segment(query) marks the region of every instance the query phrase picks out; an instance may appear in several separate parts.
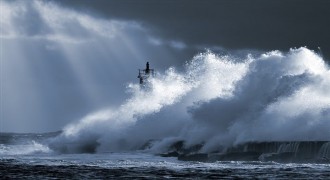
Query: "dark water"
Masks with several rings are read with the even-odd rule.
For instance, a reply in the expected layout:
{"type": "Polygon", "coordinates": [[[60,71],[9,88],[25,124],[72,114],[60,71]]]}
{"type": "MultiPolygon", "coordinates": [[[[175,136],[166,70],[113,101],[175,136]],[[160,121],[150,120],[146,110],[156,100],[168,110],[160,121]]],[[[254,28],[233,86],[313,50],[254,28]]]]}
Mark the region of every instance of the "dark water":
{"type": "Polygon", "coordinates": [[[45,134],[2,134],[0,148],[0,175],[1,179],[65,179],[116,179],[121,178],[162,179],[167,178],[206,179],[253,179],[257,178],[262,179],[326,179],[330,178],[330,164],[284,164],[272,162],[256,162],[226,161],[210,163],[178,161],[176,158],[168,157],[161,157],[149,153],[143,152],[107,153],[89,154],[59,154],[53,151],[46,146],[47,139],[55,135],[45,134]]]}
{"type": "Polygon", "coordinates": [[[330,178],[330,166],[319,164],[284,164],[272,163],[250,162],[223,162],[209,163],[187,162],[180,162],[172,158],[162,158],[146,154],[132,153],[124,153],[120,154],[113,154],[93,155],[42,156],[42,158],[29,156],[9,158],[2,158],[0,161],[0,171],[1,177],[15,179],[22,178],[60,178],[79,179],[86,178],[90,179],[101,178],[148,178],[152,179],[159,178],[187,178],[194,179],[199,178],[212,179],[233,178],[252,179],[256,178],[267,179],[279,178],[292,179],[325,179],[330,178]]]}

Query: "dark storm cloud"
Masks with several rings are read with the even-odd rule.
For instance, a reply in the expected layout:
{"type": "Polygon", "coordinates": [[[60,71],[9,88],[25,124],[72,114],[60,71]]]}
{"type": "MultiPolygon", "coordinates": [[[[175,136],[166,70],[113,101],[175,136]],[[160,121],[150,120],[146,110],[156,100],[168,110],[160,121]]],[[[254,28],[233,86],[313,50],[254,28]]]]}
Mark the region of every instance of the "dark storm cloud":
{"type": "Polygon", "coordinates": [[[60,1],[61,4],[82,10],[87,10],[96,14],[113,18],[139,21],[148,26],[152,34],[159,36],[165,39],[172,39],[182,41],[191,47],[200,46],[204,47],[219,46],[228,49],[249,49],[270,50],[274,49],[287,50],[292,47],[306,46],[312,49],[322,48],[323,53],[326,58],[330,57],[330,43],[328,42],[330,38],[330,26],[328,22],[329,14],[330,1],[320,0],[293,0],[289,1],[281,0],[272,0],[268,1],[260,0],[210,0],[206,1],[198,0],[173,0],[163,1],[141,0],[137,1],[129,0],[100,0],[96,1],[84,0],[72,0],[70,1],[60,1]]]}

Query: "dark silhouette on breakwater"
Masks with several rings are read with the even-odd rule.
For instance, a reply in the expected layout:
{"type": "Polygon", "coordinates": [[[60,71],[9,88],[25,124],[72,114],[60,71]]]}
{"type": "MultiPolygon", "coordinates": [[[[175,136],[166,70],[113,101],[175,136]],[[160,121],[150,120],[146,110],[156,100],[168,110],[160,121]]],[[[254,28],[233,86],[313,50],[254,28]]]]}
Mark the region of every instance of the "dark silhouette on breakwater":
{"type": "Polygon", "coordinates": [[[146,68],[142,70],[140,69],[139,68],[139,72],[138,76],[140,85],[143,85],[147,80],[150,76],[154,76],[154,69],[150,69],[149,62],[146,63],[146,68]]]}
{"type": "Polygon", "coordinates": [[[241,144],[213,152],[207,153],[202,152],[201,150],[203,146],[202,144],[196,145],[190,147],[186,147],[184,141],[178,141],[169,146],[167,153],[160,154],[161,156],[166,157],[176,157],[180,160],[187,161],[213,162],[218,161],[265,161],[263,162],[271,161],[283,163],[330,163],[330,141],[304,141],[270,142],[250,142],[241,144]]]}

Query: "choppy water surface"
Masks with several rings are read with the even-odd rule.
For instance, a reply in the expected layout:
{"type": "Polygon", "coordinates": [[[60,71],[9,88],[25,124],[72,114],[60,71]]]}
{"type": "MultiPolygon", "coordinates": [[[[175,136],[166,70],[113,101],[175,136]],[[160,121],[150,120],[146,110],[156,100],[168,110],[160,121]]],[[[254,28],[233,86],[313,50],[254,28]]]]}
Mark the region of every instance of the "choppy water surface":
{"type": "Polygon", "coordinates": [[[175,158],[166,158],[144,153],[135,153],[114,153],[92,154],[72,154],[66,155],[48,154],[41,154],[14,156],[16,155],[3,156],[0,161],[0,173],[2,178],[82,178],[127,178],[131,177],[138,178],[189,178],[193,179],[200,178],[255,178],[286,178],[290,179],[294,178],[299,179],[306,178],[310,179],[321,178],[330,178],[330,164],[287,164],[255,162],[241,162],[237,161],[209,163],[191,162],[185,162],[179,161],[175,158]]]}
{"type": "Polygon", "coordinates": [[[139,151],[135,151],[120,153],[114,153],[108,152],[104,153],[84,154],[63,154],[54,151],[46,146],[49,138],[57,136],[60,132],[54,133],[32,134],[0,133],[0,177],[3,179],[24,179],[28,178],[35,179],[55,178],[68,179],[123,178],[146,178],[150,179],[177,178],[188,178],[192,179],[201,178],[209,179],[238,178],[246,179],[253,178],[267,178],[304,179],[302,178],[313,179],[317,178],[322,179],[330,178],[330,164],[284,164],[272,162],[257,162],[227,161],[208,163],[180,161],[173,157],[161,157],[150,153],[139,151]]]}

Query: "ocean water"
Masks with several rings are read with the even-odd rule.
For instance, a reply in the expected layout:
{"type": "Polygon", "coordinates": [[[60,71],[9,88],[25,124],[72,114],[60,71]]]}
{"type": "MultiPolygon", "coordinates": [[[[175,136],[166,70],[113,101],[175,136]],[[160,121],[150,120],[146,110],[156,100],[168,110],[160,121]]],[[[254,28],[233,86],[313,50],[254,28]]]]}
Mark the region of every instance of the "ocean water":
{"type": "Polygon", "coordinates": [[[211,163],[187,161],[180,161],[173,157],[163,157],[150,153],[142,151],[130,151],[118,153],[109,152],[88,154],[84,153],[80,154],[64,154],[52,151],[47,145],[47,141],[59,133],[35,134],[29,134],[1,133],[0,140],[0,177],[3,179],[46,179],[50,178],[71,179],[82,179],[135,178],[157,179],[172,178],[205,179],[253,179],[257,178],[264,179],[326,179],[330,177],[330,164],[299,164],[291,163],[285,164],[273,162],[266,162],[254,161],[250,162],[238,161],[220,161],[211,163]]]}

